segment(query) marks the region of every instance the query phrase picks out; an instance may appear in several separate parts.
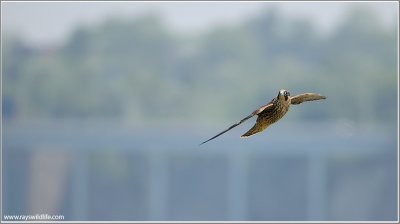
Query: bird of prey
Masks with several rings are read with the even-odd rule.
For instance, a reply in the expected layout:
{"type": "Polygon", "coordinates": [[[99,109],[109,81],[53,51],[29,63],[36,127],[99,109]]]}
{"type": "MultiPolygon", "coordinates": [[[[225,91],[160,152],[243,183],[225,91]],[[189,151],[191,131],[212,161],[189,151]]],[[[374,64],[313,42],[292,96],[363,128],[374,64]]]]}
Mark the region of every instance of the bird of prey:
{"type": "Polygon", "coordinates": [[[291,104],[296,105],[308,101],[312,101],[317,100],[326,99],[326,97],[316,93],[305,93],[294,96],[290,96],[289,92],[283,89],[279,91],[279,92],[276,98],[272,99],[269,103],[259,108],[246,117],[241,120],[237,123],[231,126],[225,130],[211,138],[205,141],[200,144],[201,145],[209,141],[214,139],[235,127],[241,124],[245,121],[254,116],[257,115],[258,117],[255,124],[251,129],[241,136],[242,138],[251,136],[264,130],[269,126],[277,121],[283,117],[288,111],[291,104]]]}

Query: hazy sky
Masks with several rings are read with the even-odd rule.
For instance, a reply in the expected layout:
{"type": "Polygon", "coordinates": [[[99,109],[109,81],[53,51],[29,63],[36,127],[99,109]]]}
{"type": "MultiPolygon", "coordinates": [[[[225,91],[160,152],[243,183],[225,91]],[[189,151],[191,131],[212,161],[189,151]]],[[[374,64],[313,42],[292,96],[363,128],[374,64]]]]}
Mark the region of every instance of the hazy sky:
{"type": "Polygon", "coordinates": [[[375,8],[385,22],[389,24],[395,22],[397,17],[398,2],[278,2],[7,2],[1,1],[2,15],[2,33],[14,32],[22,35],[28,43],[40,45],[55,44],[61,43],[67,39],[76,26],[83,24],[90,25],[100,23],[111,16],[116,17],[136,17],[150,12],[161,14],[167,25],[176,30],[183,32],[200,31],[219,24],[235,23],[255,15],[273,6],[289,17],[293,18],[306,16],[315,20],[319,28],[328,30],[340,21],[348,10],[357,5],[363,5],[375,8]]]}

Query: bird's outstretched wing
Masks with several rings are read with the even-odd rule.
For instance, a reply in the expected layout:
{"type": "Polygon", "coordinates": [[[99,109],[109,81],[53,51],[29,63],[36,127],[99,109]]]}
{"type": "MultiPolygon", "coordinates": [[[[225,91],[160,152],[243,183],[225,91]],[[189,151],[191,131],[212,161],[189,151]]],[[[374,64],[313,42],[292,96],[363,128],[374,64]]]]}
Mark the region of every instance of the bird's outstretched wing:
{"type": "Polygon", "coordinates": [[[301,94],[291,97],[291,104],[298,104],[302,103],[306,101],[311,101],[323,99],[326,99],[326,97],[316,93],[305,93],[301,94]]]}
{"type": "Polygon", "coordinates": [[[245,121],[256,115],[257,115],[269,107],[273,106],[272,101],[271,102],[263,106],[262,106],[256,110],[248,116],[242,119],[242,120],[235,124],[231,126],[225,130],[211,138],[205,141],[200,144],[201,145],[205,143],[214,139],[230,130],[239,125],[245,121]]]}

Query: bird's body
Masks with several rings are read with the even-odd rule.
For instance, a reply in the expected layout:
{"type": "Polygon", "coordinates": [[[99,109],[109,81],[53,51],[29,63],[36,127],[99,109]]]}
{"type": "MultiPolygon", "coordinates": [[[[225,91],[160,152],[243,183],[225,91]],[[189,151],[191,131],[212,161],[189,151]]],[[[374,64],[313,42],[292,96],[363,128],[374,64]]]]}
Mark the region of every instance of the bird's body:
{"type": "Polygon", "coordinates": [[[306,101],[311,101],[315,100],[326,99],[326,97],[315,93],[305,93],[291,97],[289,92],[285,90],[280,90],[277,97],[272,100],[267,104],[261,107],[256,110],[251,114],[243,119],[239,122],[231,126],[227,129],[213,137],[200,144],[203,144],[221,135],[235,127],[239,125],[248,119],[256,115],[258,116],[256,123],[251,129],[240,137],[248,137],[264,130],[269,126],[277,121],[283,117],[288,111],[291,104],[299,104],[306,101]]]}
{"type": "Polygon", "coordinates": [[[248,137],[252,135],[262,131],[266,129],[266,128],[280,119],[288,112],[290,104],[290,98],[288,101],[280,100],[277,97],[270,102],[271,106],[270,106],[266,108],[258,114],[258,119],[257,117],[256,123],[251,129],[241,136],[242,137],[248,137]]]}

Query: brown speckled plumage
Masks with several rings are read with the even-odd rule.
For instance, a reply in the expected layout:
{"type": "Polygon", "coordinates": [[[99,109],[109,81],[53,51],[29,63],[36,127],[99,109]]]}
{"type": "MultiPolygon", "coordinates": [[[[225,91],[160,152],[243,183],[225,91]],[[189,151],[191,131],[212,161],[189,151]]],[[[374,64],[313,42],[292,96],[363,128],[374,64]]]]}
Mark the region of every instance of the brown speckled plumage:
{"type": "Polygon", "coordinates": [[[243,119],[239,122],[231,126],[227,129],[213,137],[201,143],[201,145],[221,135],[244,122],[245,121],[254,116],[257,115],[258,117],[255,124],[251,129],[240,137],[248,137],[264,130],[269,126],[277,121],[283,117],[288,111],[291,104],[295,105],[302,103],[306,101],[311,101],[315,100],[326,99],[326,97],[315,93],[305,93],[291,97],[289,92],[285,90],[280,90],[277,97],[272,100],[267,104],[261,107],[256,110],[251,114],[243,119]]]}
{"type": "Polygon", "coordinates": [[[251,129],[241,136],[242,137],[248,137],[252,135],[262,131],[266,129],[266,128],[280,119],[288,112],[290,104],[285,102],[281,102],[275,98],[272,102],[273,106],[266,109],[259,113],[255,124],[251,129]]]}

